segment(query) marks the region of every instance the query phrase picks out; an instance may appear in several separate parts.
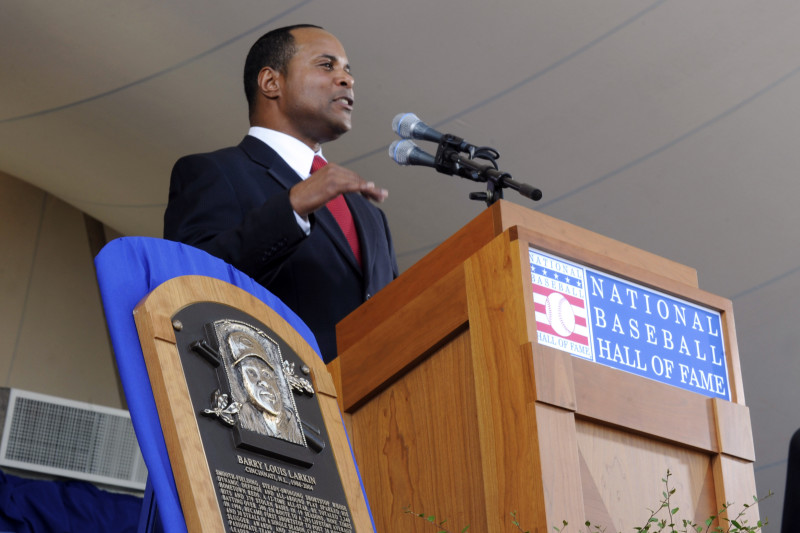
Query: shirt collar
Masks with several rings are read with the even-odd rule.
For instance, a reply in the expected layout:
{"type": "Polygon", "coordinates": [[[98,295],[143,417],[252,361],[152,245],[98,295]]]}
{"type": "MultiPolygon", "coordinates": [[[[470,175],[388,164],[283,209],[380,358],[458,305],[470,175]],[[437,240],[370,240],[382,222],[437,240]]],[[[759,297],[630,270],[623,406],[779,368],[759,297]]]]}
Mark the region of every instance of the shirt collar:
{"type": "Polygon", "coordinates": [[[281,132],[257,126],[254,126],[249,129],[248,134],[260,140],[269,146],[299,175],[301,179],[305,179],[309,177],[312,162],[315,155],[319,155],[323,157],[321,150],[315,153],[311,148],[301,141],[291,136],[281,132]]]}

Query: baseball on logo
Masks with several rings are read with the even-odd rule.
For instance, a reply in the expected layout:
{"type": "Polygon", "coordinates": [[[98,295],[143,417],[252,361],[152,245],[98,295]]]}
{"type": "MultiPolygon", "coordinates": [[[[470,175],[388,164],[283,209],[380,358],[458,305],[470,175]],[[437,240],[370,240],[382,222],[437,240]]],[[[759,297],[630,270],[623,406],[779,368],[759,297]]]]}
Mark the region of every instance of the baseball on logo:
{"type": "Polygon", "coordinates": [[[553,292],[546,299],[546,315],[550,325],[557,334],[562,337],[568,337],[575,331],[575,316],[571,304],[561,293],[553,292]]]}

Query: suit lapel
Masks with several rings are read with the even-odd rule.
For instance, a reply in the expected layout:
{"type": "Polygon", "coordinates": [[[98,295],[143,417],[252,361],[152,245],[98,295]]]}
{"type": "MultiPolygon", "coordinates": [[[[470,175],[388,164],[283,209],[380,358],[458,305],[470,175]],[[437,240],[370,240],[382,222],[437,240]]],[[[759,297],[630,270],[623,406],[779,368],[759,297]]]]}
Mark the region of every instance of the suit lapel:
{"type": "MultiPolygon", "coordinates": [[[[341,254],[347,261],[357,274],[361,275],[361,268],[356,261],[354,254],[338,223],[330,211],[327,207],[322,207],[314,213],[319,227],[325,232],[341,254]]],[[[360,230],[358,222],[356,220],[356,227],[360,237],[360,230]]]]}
{"type": "MultiPolygon", "coordinates": [[[[302,180],[292,168],[271,148],[259,139],[248,135],[243,140],[239,146],[254,162],[264,167],[267,175],[279,183],[287,190],[302,180]]],[[[361,268],[357,263],[351,248],[337,222],[327,207],[322,207],[315,212],[316,223],[322,231],[326,233],[339,252],[349,263],[356,273],[361,274],[361,268]]],[[[346,195],[345,197],[353,215],[360,240],[364,223],[363,209],[354,210],[353,205],[359,202],[352,202],[346,195]],[[356,210],[361,214],[356,214],[356,210]]],[[[366,268],[367,262],[364,254],[366,246],[361,241],[362,255],[362,261],[366,268]]]]}
{"type": "Polygon", "coordinates": [[[243,140],[239,146],[248,156],[250,159],[259,165],[265,167],[267,174],[281,185],[287,190],[302,180],[293,169],[271,148],[259,139],[248,135],[243,140]]]}
{"type": "MultiPolygon", "coordinates": [[[[369,278],[369,274],[372,270],[375,259],[375,252],[379,247],[378,236],[374,230],[376,226],[373,221],[374,216],[370,209],[369,202],[358,194],[344,194],[347,203],[353,216],[359,239],[362,263],[361,270],[365,278],[369,278]]],[[[351,251],[350,255],[353,256],[353,263],[356,264],[355,259],[351,251]]]]}

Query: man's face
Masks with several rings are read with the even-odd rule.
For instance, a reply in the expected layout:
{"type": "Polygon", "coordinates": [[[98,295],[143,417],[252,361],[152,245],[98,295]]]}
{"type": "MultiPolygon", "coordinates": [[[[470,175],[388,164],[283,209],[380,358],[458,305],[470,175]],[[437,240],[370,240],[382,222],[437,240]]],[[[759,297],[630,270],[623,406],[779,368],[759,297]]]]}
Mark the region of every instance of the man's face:
{"type": "Polygon", "coordinates": [[[272,415],[277,416],[283,411],[283,402],[277,377],[273,371],[265,362],[258,358],[254,357],[248,357],[241,362],[241,369],[244,385],[250,398],[255,405],[262,410],[272,415]]]}
{"type": "Polygon", "coordinates": [[[291,31],[295,41],[296,53],[289,62],[285,75],[281,75],[282,81],[280,108],[291,134],[311,146],[334,140],[351,129],[351,115],[353,107],[353,78],[350,73],[350,66],[341,43],[330,33],[316,28],[299,28],[291,31]]]}

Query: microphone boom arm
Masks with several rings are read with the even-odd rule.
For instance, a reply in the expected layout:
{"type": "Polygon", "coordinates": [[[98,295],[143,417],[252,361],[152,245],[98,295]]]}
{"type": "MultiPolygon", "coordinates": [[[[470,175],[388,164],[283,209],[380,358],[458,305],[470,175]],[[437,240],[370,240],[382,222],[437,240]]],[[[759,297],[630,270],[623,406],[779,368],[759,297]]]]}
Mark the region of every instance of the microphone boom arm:
{"type": "Polygon", "coordinates": [[[470,199],[485,201],[488,207],[503,197],[503,188],[509,188],[530,199],[537,201],[542,198],[542,192],[538,188],[515,181],[510,174],[497,169],[494,162],[485,164],[474,161],[474,146],[470,151],[470,157],[466,158],[460,154],[459,146],[462,146],[463,139],[447,134],[440,141],[435,158],[435,167],[438,172],[449,175],[456,175],[474,181],[487,183],[487,191],[483,193],[470,193],[470,199]]]}

